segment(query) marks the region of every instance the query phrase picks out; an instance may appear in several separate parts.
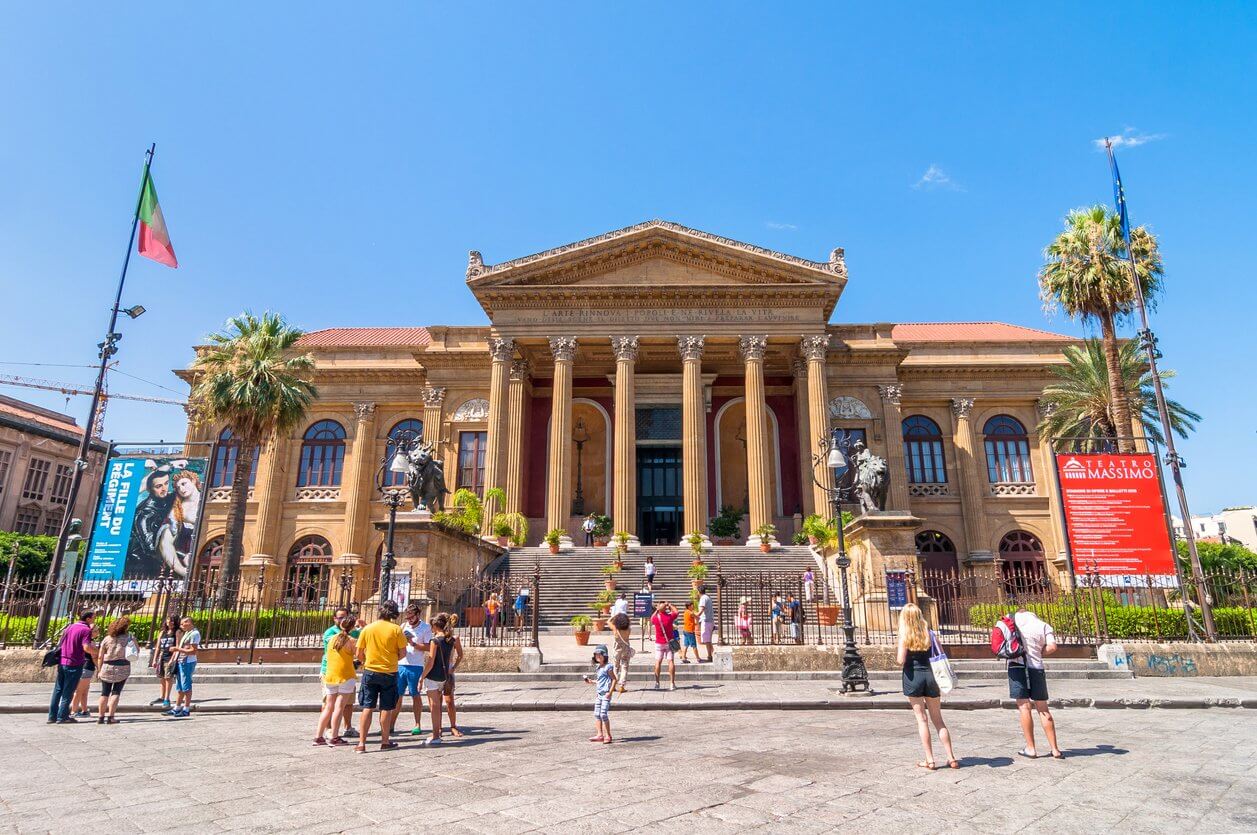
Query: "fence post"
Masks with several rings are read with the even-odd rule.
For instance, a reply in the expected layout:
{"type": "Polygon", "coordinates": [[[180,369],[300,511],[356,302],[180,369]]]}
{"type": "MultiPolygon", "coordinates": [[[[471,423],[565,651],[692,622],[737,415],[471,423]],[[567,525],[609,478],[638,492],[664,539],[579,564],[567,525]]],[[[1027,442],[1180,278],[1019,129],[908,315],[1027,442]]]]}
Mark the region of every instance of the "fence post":
{"type": "MultiPolygon", "coordinates": [[[[531,646],[535,648],[539,647],[539,624],[540,602],[541,570],[539,559],[534,566],[533,579],[531,623],[531,646]]],[[[525,615],[530,614],[525,609],[525,615]]]]}
{"type": "Polygon", "coordinates": [[[720,647],[725,645],[723,633],[724,616],[725,614],[723,606],[723,587],[724,583],[720,558],[718,554],[717,559],[716,592],[716,611],[717,615],[716,620],[717,643],[720,647]]]}
{"type": "Polygon", "coordinates": [[[1162,632],[1159,625],[1159,618],[1157,612],[1156,599],[1157,595],[1153,592],[1153,587],[1150,575],[1145,575],[1145,587],[1151,607],[1154,621],[1154,629],[1159,643],[1162,639],[1162,632]]]}
{"type": "Polygon", "coordinates": [[[260,565],[259,569],[251,628],[248,663],[252,664],[254,660],[257,634],[257,628],[260,611],[266,569],[266,565],[260,565]]]}

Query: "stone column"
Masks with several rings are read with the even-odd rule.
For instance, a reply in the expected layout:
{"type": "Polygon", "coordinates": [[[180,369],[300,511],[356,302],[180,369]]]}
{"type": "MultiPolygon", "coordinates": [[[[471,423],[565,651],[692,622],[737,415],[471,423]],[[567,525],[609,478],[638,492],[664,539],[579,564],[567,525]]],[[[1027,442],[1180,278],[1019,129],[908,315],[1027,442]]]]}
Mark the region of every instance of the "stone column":
{"type": "Polygon", "coordinates": [[[902,415],[900,407],[903,387],[899,384],[878,386],[878,390],[883,403],[884,429],[887,440],[887,460],[890,478],[887,510],[909,511],[910,501],[903,442],[902,415]]]}
{"type": "Polygon", "coordinates": [[[959,467],[961,504],[969,563],[990,563],[994,557],[989,547],[985,516],[986,480],[978,453],[978,443],[969,417],[975,401],[971,398],[956,398],[951,400],[953,420],[953,440],[959,467]]]}
{"type": "Polygon", "coordinates": [[[440,442],[441,435],[442,407],[446,392],[444,387],[429,387],[422,389],[422,397],[424,405],[423,418],[423,441],[436,447],[440,442]]]}
{"type": "MultiPolygon", "coordinates": [[[[573,366],[577,343],[575,337],[551,337],[548,342],[555,362],[554,370],[549,448],[546,514],[546,530],[559,529],[566,531],[570,515],[571,491],[571,427],[573,366]]],[[[565,535],[566,544],[570,547],[570,540],[565,535]]]]}
{"type": "MultiPolygon", "coordinates": [[[[826,385],[826,358],[830,336],[826,335],[802,337],[800,350],[807,362],[808,401],[810,430],[809,447],[813,458],[821,454],[820,439],[829,436],[830,429],[826,385]]],[[[813,505],[816,512],[827,518],[831,512],[827,493],[813,482],[813,505]]],[[[812,467],[812,471],[826,487],[832,487],[832,472],[826,467],[812,467]]]]}
{"type": "Polygon", "coordinates": [[[793,361],[792,366],[794,385],[794,402],[799,465],[800,491],[800,513],[805,517],[816,512],[813,493],[811,447],[808,439],[811,434],[808,398],[807,362],[800,358],[793,361]]]}
{"type": "Polygon", "coordinates": [[[506,511],[522,514],[524,506],[524,472],[526,464],[528,415],[531,398],[530,365],[525,358],[513,362],[509,373],[507,423],[509,436],[516,441],[507,450],[505,488],[507,496],[506,511]]]}
{"type": "Polygon", "coordinates": [[[355,415],[355,432],[351,448],[352,466],[345,491],[346,557],[362,558],[367,548],[370,504],[374,488],[373,476],[379,462],[374,457],[374,439],[376,428],[376,404],[372,402],[355,402],[353,406],[355,415]]]}
{"type": "MultiPolygon", "coordinates": [[[[770,498],[769,457],[763,363],[767,345],[767,337],[753,336],[742,336],[739,342],[739,350],[744,363],[748,494],[749,502],[749,527],[752,532],[762,525],[771,524],[773,520],[772,506],[770,498]]],[[[753,534],[747,538],[747,546],[759,547],[761,539],[753,534]]]]}
{"type": "MultiPolygon", "coordinates": [[[[285,478],[288,453],[288,439],[274,432],[264,446],[258,461],[260,472],[256,480],[257,507],[252,540],[255,553],[250,556],[246,542],[244,557],[259,556],[279,559],[279,530],[284,500],[289,496],[289,491],[295,490],[295,473],[291,482],[285,478]]],[[[248,532],[246,527],[246,541],[248,532]]]]}
{"type": "Polygon", "coordinates": [[[682,361],[682,404],[684,529],[683,536],[697,530],[706,535],[708,517],[706,437],[706,421],[702,382],[701,360],[704,348],[705,336],[680,336],[677,341],[682,361]]]}
{"type": "Polygon", "coordinates": [[[616,359],[614,399],[614,479],[612,513],[614,531],[627,531],[636,538],[636,444],[635,365],[638,353],[638,337],[612,337],[611,343],[616,359]]]}
{"type": "MultiPolygon", "coordinates": [[[[509,373],[514,351],[514,340],[503,338],[493,338],[488,341],[491,358],[491,371],[489,388],[484,483],[485,489],[503,488],[505,483],[505,454],[507,447],[507,426],[509,373]]],[[[495,501],[486,499],[484,506],[482,533],[489,533],[493,515],[502,510],[495,501]]]]}

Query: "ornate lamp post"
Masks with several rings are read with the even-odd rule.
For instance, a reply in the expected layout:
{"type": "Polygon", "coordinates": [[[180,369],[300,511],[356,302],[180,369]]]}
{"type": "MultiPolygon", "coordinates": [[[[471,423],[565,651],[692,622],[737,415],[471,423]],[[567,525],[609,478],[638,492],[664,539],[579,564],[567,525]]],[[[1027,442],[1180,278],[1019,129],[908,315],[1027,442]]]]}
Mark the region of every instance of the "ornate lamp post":
{"type": "Polygon", "coordinates": [[[572,439],[576,446],[576,480],[575,491],[572,503],[571,515],[580,517],[585,515],[585,510],[583,492],[583,468],[582,463],[583,447],[590,437],[583,419],[578,417],[575,422],[572,439]]]}
{"type": "Polygon", "coordinates": [[[839,477],[839,470],[846,470],[849,465],[850,447],[854,440],[851,435],[836,428],[819,440],[820,452],[813,456],[813,476],[815,484],[827,495],[837,531],[837,562],[840,572],[844,642],[842,680],[842,693],[869,691],[868,673],[854,638],[855,628],[848,581],[848,572],[851,562],[846,552],[844,528],[841,517],[842,505],[851,502],[851,485],[839,477]],[[828,485],[820,475],[826,469],[832,471],[833,483],[828,485]]]}
{"type": "Polygon", "coordinates": [[[396,567],[394,548],[395,521],[398,508],[404,500],[407,492],[403,487],[392,484],[392,475],[405,475],[408,482],[412,474],[408,453],[422,442],[422,436],[413,430],[403,429],[390,434],[386,442],[385,453],[376,476],[376,487],[389,509],[386,539],[380,567],[379,603],[391,598],[391,585],[392,573],[396,567]]]}

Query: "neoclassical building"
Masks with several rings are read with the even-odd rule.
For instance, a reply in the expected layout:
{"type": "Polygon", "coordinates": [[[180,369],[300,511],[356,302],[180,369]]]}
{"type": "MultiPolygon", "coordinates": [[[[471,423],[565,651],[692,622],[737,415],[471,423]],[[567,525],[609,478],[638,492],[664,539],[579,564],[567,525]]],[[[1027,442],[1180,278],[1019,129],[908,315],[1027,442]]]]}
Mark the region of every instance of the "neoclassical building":
{"type": "MultiPolygon", "coordinates": [[[[651,221],[493,265],[471,251],[465,281],[487,316],[487,325],[325,329],[306,334],[300,345],[315,357],[320,396],[305,425],[262,449],[248,507],[245,553],[267,556],[292,577],[328,577],[328,564],[357,565],[369,577],[378,563],[383,535],[373,525],[387,514],[375,484],[389,433],[416,428],[438,449],[450,488],[503,487],[509,509],[529,517],[532,542],[554,527],[576,533],[583,513],[604,513],[646,544],[674,543],[728,505],[746,510],[743,534],[772,522],[786,542],[807,513],[824,512],[824,494],[814,486],[811,459],[818,438],[837,426],[856,434],[889,463],[892,476],[887,507],[919,518],[918,546],[930,567],[962,572],[995,559],[1054,576],[1064,568],[1048,449],[1036,432],[1038,398],[1072,338],[997,322],[831,324],[848,276],[842,248],[817,262],[662,221],[651,221]]],[[[215,426],[189,430],[192,440],[220,440],[207,505],[203,558],[209,565],[220,548],[237,446],[215,426]]]]}

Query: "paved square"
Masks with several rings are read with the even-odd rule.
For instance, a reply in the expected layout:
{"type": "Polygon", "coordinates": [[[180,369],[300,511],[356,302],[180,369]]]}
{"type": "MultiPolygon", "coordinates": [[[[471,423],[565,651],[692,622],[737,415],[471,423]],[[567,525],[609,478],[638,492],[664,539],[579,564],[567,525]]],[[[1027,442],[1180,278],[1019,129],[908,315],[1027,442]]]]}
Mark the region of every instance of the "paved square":
{"type": "Polygon", "coordinates": [[[1257,713],[1245,710],[1075,710],[1056,712],[1068,759],[1028,761],[1013,755],[1020,743],[1012,711],[994,710],[948,713],[964,769],[927,773],[912,766],[920,756],[910,715],[902,711],[612,712],[620,741],[610,747],[586,743],[592,719],[577,713],[464,713],[468,739],[432,749],[404,737],[400,752],[361,754],[310,747],[315,716],[308,714],[220,714],[181,720],[127,714],[117,726],[47,726],[38,715],[0,716],[0,829],[13,832],[264,831],[464,832],[622,832],[660,825],[703,832],[788,831],[828,833],[848,823],[862,831],[928,832],[1103,831],[1243,832],[1257,830],[1257,713]],[[1017,802],[1001,804],[995,798],[1012,794],[1017,802]]]}

